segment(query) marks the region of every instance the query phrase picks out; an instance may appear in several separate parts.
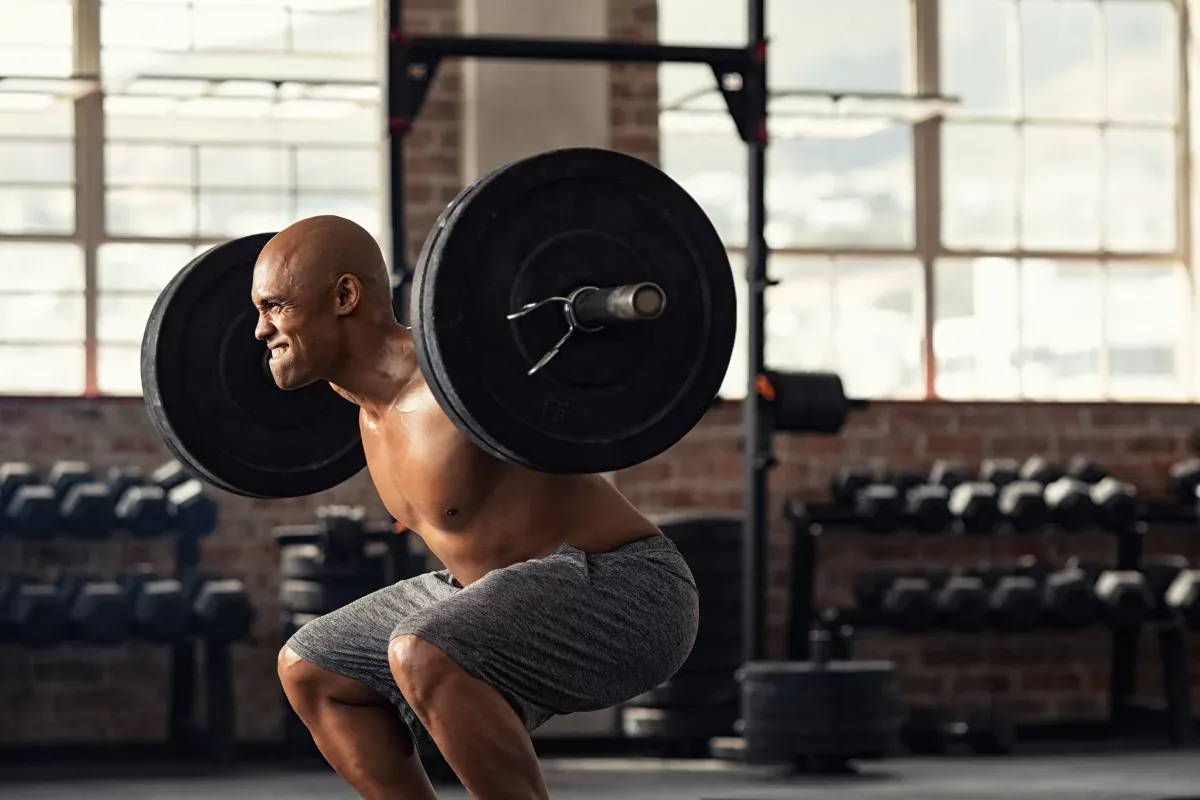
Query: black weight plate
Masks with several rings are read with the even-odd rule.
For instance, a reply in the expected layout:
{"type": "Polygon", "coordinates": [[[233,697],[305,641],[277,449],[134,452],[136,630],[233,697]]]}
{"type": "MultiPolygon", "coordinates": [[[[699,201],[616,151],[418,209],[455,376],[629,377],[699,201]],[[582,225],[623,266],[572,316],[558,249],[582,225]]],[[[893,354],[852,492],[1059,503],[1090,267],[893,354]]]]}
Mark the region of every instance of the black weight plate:
{"type": "Polygon", "coordinates": [[[279,599],[281,607],[286,611],[303,614],[322,614],[331,612],[343,607],[381,588],[378,582],[359,580],[347,580],[326,582],[286,579],[279,583],[279,599]]]}
{"type": "Polygon", "coordinates": [[[321,548],[316,545],[297,544],[280,547],[280,574],[282,578],[319,581],[355,580],[382,585],[384,570],[384,557],[380,555],[369,556],[362,559],[343,563],[326,563],[321,548]]]}
{"type": "Polygon", "coordinates": [[[699,205],[666,175],[642,161],[610,151],[580,148],[542,154],[499,169],[452,204],[432,232],[416,268],[412,288],[412,318],[422,372],[446,414],[484,450],[531,468],[552,473],[595,473],[625,468],[661,453],[685,435],[706,412],[724,376],[732,349],[736,311],[732,275],[723,245],[699,205]],[[546,308],[514,322],[505,317],[525,304],[568,293],[581,285],[613,286],[651,280],[662,287],[668,299],[663,314],[654,322],[611,326],[596,334],[577,334],[545,368],[533,376],[525,374],[567,329],[561,309],[546,308]]]}
{"type": "Polygon", "coordinates": [[[622,730],[627,737],[676,740],[704,740],[717,736],[729,735],[732,731],[737,717],[736,707],[728,708],[663,709],[634,707],[623,707],[621,711],[622,730]]]}
{"type": "Polygon", "coordinates": [[[257,315],[249,299],[253,267],[260,251],[273,234],[258,234],[216,246],[187,265],[160,294],[148,321],[141,352],[141,372],[145,401],[151,420],[166,445],[190,473],[223,490],[251,497],[278,498],[308,495],[336,486],[361,470],[365,463],[358,426],[358,408],[336,395],[324,381],[288,392],[278,389],[265,366],[266,348],[254,335],[257,315]]]}

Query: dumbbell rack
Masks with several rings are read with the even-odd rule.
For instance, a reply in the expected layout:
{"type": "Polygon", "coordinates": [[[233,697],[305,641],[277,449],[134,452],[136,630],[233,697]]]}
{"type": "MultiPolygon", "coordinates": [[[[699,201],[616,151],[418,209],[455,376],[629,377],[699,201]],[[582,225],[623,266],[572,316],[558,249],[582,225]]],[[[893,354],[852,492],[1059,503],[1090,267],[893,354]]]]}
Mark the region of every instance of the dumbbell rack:
{"type": "MultiPolygon", "coordinates": [[[[1154,620],[1147,624],[1158,634],[1163,674],[1163,708],[1153,708],[1136,703],[1134,696],[1136,664],[1141,628],[1113,630],[1111,644],[1108,733],[1118,736],[1153,727],[1162,730],[1171,746],[1182,746],[1195,738],[1195,724],[1191,712],[1184,626],[1177,619],[1154,620]]],[[[849,530],[862,529],[853,516],[839,509],[822,505],[805,505],[790,501],[783,506],[785,515],[793,524],[794,552],[788,647],[792,659],[808,659],[814,634],[825,628],[818,623],[819,609],[816,598],[817,541],[824,531],[834,529],[849,530]]],[[[1126,529],[1115,532],[1117,548],[1116,571],[1141,571],[1143,539],[1154,526],[1185,524],[1200,529],[1194,510],[1166,504],[1145,503],[1142,521],[1126,529]]],[[[839,650],[849,657],[849,633],[833,638],[839,650]]]]}
{"type": "MultiPolygon", "coordinates": [[[[227,762],[233,760],[235,747],[234,684],[231,650],[227,642],[204,640],[205,697],[206,725],[199,725],[196,712],[197,668],[197,638],[183,637],[167,645],[170,649],[170,664],[167,717],[168,736],[167,747],[174,754],[181,757],[205,756],[214,761],[227,762]]],[[[176,533],[175,577],[183,582],[201,564],[201,540],[197,537],[176,533]]],[[[27,748],[18,748],[10,752],[23,758],[27,748]]],[[[5,748],[8,757],[10,748],[5,748]]]]}

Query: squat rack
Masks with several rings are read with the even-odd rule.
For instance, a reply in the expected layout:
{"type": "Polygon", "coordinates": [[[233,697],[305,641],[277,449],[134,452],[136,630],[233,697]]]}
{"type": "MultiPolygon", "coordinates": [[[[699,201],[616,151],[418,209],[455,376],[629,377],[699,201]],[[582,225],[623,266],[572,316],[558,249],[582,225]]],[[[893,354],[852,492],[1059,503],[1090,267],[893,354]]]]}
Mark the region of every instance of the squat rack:
{"type": "Polygon", "coordinates": [[[748,155],[748,221],[746,263],[748,294],[748,389],[743,408],[745,490],[742,569],[743,661],[758,661],[766,655],[764,649],[767,477],[773,462],[770,427],[765,423],[757,377],[764,372],[764,292],[773,282],[766,277],[767,248],[765,238],[765,153],[767,145],[767,42],[765,34],[765,0],[748,0],[748,44],[744,47],[684,46],[610,40],[409,36],[403,25],[403,0],[388,0],[386,23],[389,29],[387,118],[388,123],[391,247],[398,294],[412,275],[406,264],[406,235],[404,205],[405,178],[404,143],[439,66],[445,58],[488,58],[513,60],[708,64],[748,155]]]}

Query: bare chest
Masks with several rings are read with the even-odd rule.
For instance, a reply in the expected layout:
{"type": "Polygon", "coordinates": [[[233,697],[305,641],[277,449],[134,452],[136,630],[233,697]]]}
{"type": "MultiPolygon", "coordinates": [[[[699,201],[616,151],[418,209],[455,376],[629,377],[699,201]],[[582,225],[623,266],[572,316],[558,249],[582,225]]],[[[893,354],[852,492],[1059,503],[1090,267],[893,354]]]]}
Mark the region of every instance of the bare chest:
{"type": "Polygon", "coordinates": [[[361,426],[369,473],[385,506],[397,521],[416,531],[429,527],[454,528],[478,509],[485,497],[495,462],[481,451],[447,418],[426,389],[401,400],[396,407],[378,420],[363,420],[361,426]]]}

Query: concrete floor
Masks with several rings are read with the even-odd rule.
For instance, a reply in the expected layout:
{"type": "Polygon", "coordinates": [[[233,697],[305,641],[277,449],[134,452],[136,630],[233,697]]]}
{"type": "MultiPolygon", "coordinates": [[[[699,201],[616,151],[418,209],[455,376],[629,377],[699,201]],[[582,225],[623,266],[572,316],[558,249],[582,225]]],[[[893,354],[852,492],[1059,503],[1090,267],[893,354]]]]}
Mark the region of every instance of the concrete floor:
{"type": "MultiPolygon", "coordinates": [[[[1017,797],[1044,800],[1200,800],[1200,751],[1157,753],[1101,753],[1086,755],[1057,755],[980,759],[976,758],[902,759],[869,765],[857,777],[803,778],[781,776],[777,771],[700,761],[663,761],[643,759],[546,759],[544,767],[552,798],[567,800],[766,800],[867,799],[896,800],[1010,800],[1017,797]]],[[[204,797],[226,800],[326,800],[357,797],[335,775],[321,768],[245,767],[217,774],[183,773],[179,768],[149,765],[141,770],[107,775],[93,768],[86,774],[62,774],[67,770],[0,768],[0,800],[73,800],[86,798],[132,800],[197,800],[204,797]]],[[[438,797],[461,799],[468,796],[460,789],[444,788],[438,797]]]]}

